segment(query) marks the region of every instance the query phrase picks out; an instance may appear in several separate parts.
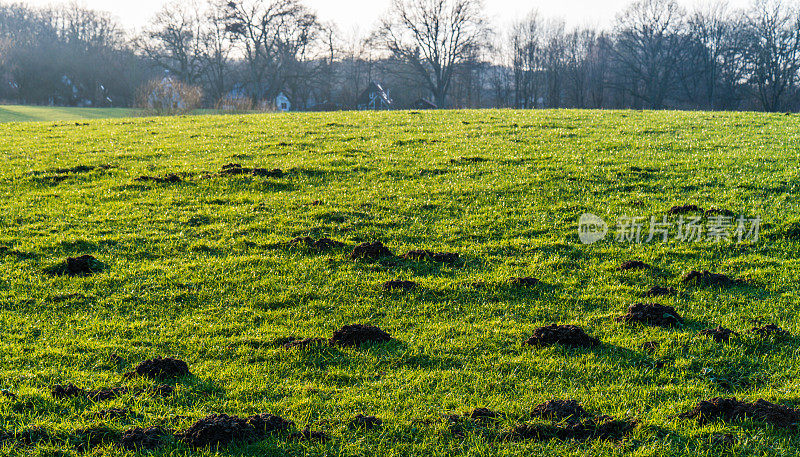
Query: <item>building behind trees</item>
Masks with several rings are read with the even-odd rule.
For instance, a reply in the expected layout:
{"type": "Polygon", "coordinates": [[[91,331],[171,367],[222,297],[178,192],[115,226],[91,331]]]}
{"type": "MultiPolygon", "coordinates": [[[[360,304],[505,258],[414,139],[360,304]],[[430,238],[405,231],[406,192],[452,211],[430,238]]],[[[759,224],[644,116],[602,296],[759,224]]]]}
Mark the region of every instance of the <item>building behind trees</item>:
{"type": "Polygon", "coordinates": [[[154,16],[142,33],[132,37],[107,14],[76,6],[40,8],[0,2],[0,101],[7,103],[76,106],[133,106],[144,88],[169,76],[183,86],[196,88],[200,106],[242,109],[275,108],[279,95],[289,101],[292,110],[356,109],[367,106],[362,95],[372,92],[380,109],[488,108],[612,108],[794,111],[800,108],[800,13],[796,1],[754,0],[748,8],[736,11],[720,1],[688,11],[673,0],[637,0],[622,10],[608,29],[567,28],[562,21],[532,13],[506,28],[491,30],[481,2],[473,0],[395,0],[374,29],[364,37],[344,35],[334,24],[324,23],[300,0],[173,0],[154,16]]]}

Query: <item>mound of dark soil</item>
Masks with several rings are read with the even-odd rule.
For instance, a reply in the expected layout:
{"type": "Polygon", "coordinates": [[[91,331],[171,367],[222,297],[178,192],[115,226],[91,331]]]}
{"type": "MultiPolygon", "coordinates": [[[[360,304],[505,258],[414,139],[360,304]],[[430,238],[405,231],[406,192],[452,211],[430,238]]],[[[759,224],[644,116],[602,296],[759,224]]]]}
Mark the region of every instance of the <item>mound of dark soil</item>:
{"type": "Polygon", "coordinates": [[[551,400],[535,406],[531,412],[531,416],[558,422],[562,422],[566,421],[571,423],[578,422],[583,419],[590,416],[576,400],[551,400]]]}
{"type": "Polygon", "coordinates": [[[478,421],[489,421],[497,419],[503,417],[500,413],[484,407],[480,407],[470,411],[465,412],[464,415],[467,418],[478,421]]]}
{"type": "Polygon", "coordinates": [[[185,443],[191,447],[196,448],[224,446],[234,442],[252,442],[262,438],[268,434],[288,429],[291,423],[278,416],[263,414],[246,418],[242,418],[235,416],[229,416],[225,414],[215,414],[206,417],[196,422],[186,430],[176,435],[185,443]]]}
{"type": "Polygon", "coordinates": [[[738,335],[738,333],[736,332],[721,326],[717,326],[719,327],[704,330],[698,333],[699,335],[711,337],[715,342],[721,343],[725,343],[729,342],[730,336],[733,335],[738,335]]]}
{"type": "Polygon", "coordinates": [[[640,303],[629,306],[628,313],[616,319],[618,322],[633,323],[639,323],[647,325],[667,327],[682,325],[684,322],[683,318],[679,315],[673,307],[652,303],[650,304],[640,303]]]}
{"type": "Polygon", "coordinates": [[[480,163],[488,161],[489,159],[482,157],[461,157],[457,159],[452,159],[451,158],[450,163],[454,164],[463,163],[480,163]]]}
{"type": "Polygon", "coordinates": [[[621,264],[619,268],[620,271],[635,270],[643,270],[648,269],[646,270],[652,269],[652,266],[644,262],[637,260],[630,260],[632,261],[627,261],[621,264]]]}
{"type": "Polygon", "coordinates": [[[672,287],[668,287],[654,286],[642,294],[642,297],[646,297],[653,298],[651,297],[669,296],[673,296],[677,294],[677,290],[672,287]]]}
{"type": "Polygon", "coordinates": [[[145,377],[153,379],[171,379],[186,376],[190,374],[188,364],[184,361],[168,357],[164,358],[160,357],[156,357],[142,362],[136,367],[133,373],[137,376],[145,377]]]}
{"type": "Polygon", "coordinates": [[[359,429],[370,430],[376,428],[382,427],[382,420],[374,416],[366,416],[362,414],[358,414],[349,422],[348,426],[353,429],[359,429]]]}
{"type": "Polygon", "coordinates": [[[130,391],[127,387],[114,387],[112,388],[105,388],[101,389],[93,390],[86,392],[86,397],[94,401],[105,401],[113,399],[126,394],[130,391]]]}
{"type": "Polygon", "coordinates": [[[86,396],[87,392],[83,389],[79,388],[72,384],[66,385],[56,385],[51,388],[51,396],[56,399],[70,398],[75,397],[81,397],[86,396]]]}
{"type": "Polygon", "coordinates": [[[755,327],[751,329],[751,332],[757,334],[759,337],[766,338],[774,336],[777,337],[781,337],[788,336],[790,333],[774,324],[769,324],[761,327],[755,327]]]}
{"type": "Polygon", "coordinates": [[[428,261],[440,263],[454,263],[459,261],[460,257],[458,253],[446,252],[435,252],[428,250],[412,250],[401,256],[406,259],[417,261],[428,261]]]}
{"type": "Polygon", "coordinates": [[[316,347],[325,346],[329,345],[329,341],[324,338],[306,338],[304,339],[291,341],[286,343],[282,345],[282,348],[287,349],[299,349],[303,350],[310,349],[316,347]]]}
{"type": "Polygon", "coordinates": [[[109,170],[117,167],[110,165],[101,165],[95,166],[79,165],[74,167],[68,168],[61,168],[51,169],[50,171],[57,174],[71,174],[86,173],[97,170],[109,170]]]}
{"type": "Polygon", "coordinates": [[[691,204],[685,205],[677,205],[670,208],[667,212],[668,215],[677,215],[690,213],[695,212],[703,212],[703,208],[698,207],[697,205],[691,204]]]}
{"type": "Polygon", "coordinates": [[[735,280],[723,274],[710,273],[709,271],[691,271],[684,276],[683,281],[685,283],[695,282],[699,285],[712,286],[731,286],[733,285],[742,284],[743,282],[739,280],[735,280]]]}
{"type": "Polygon", "coordinates": [[[389,334],[377,327],[368,325],[355,324],[345,326],[335,332],[330,339],[330,344],[335,345],[348,347],[359,346],[365,344],[389,342],[392,338],[389,334]]]}
{"type": "Polygon", "coordinates": [[[701,401],[691,410],[677,416],[684,419],[695,419],[702,424],[718,420],[729,421],[746,418],[771,424],[778,427],[788,427],[796,425],[800,420],[800,411],[795,409],[771,403],[760,399],[751,403],[739,401],[735,398],[714,398],[701,401]]]}
{"type": "Polygon", "coordinates": [[[295,440],[306,441],[317,441],[324,442],[328,440],[328,435],[321,431],[316,431],[305,428],[297,432],[291,434],[290,438],[295,440]]]}
{"type": "Polygon", "coordinates": [[[239,164],[231,163],[223,166],[220,175],[250,175],[262,177],[270,177],[279,178],[284,176],[284,172],[280,169],[250,168],[243,167],[239,164]]]}
{"type": "Polygon", "coordinates": [[[154,176],[141,176],[135,179],[135,181],[140,182],[167,183],[179,183],[183,181],[181,177],[176,174],[172,173],[162,177],[154,176]]]}
{"type": "Polygon", "coordinates": [[[623,438],[633,430],[638,424],[637,422],[620,420],[605,416],[591,418],[584,421],[561,426],[537,424],[521,424],[506,432],[502,436],[509,440],[526,440],[547,441],[555,439],[564,440],[610,440],[617,441],[623,438]]]}
{"type": "Polygon", "coordinates": [[[792,240],[796,240],[794,241],[800,240],[800,222],[791,222],[784,227],[782,231],[782,238],[792,240]]]}
{"type": "Polygon", "coordinates": [[[391,281],[384,282],[382,286],[384,290],[389,291],[397,290],[406,291],[412,290],[418,286],[417,282],[402,280],[391,280],[391,281]]]}
{"type": "Polygon", "coordinates": [[[156,426],[145,428],[138,427],[124,431],[119,444],[124,448],[130,450],[154,450],[159,448],[169,439],[170,433],[161,427],[156,426]]]}
{"type": "Polygon", "coordinates": [[[584,330],[577,326],[571,325],[559,325],[553,324],[549,326],[537,328],[529,339],[523,342],[523,345],[538,346],[549,346],[557,344],[572,347],[594,347],[600,344],[599,340],[588,335],[584,330]]]}
{"type": "Polygon", "coordinates": [[[290,246],[302,247],[314,250],[320,252],[345,247],[344,243],[327,238],[323,238],[316,240],[310,237],[299,237],[292,239],[289,243],[290,246]]]}
{"type": "Polygon", "coordinates": [[[541,283],[537,278],[529,277],[513,277],[509,279],[510,286],[519,287],[534,287],[541,283]]]}
{"type": "Polygon", "coordinates": [[[44,273],[54,276],[68,276],[72,277],[79,276],[88,276],[102,271],[106,267],[103,263],[99,261],[91,255],[84,255],[76,258],[70,257],[60,263],[46,269],[44,273]]]}
{"type": "Polygon", "coordinates": [[[364,243],[357,246],[350,255],[351,259],[371,259],[375,260],[386,257],[392,257],[395,255],[390,250],[379,241],[371,243],[364,243]]]}
{"type": "Polygon", "coordinates": [[[716,216],[735,217],[736,213],[731,210],[713,207],[705,211],[705,216],[708,217],[712,216],[716,216]]]}

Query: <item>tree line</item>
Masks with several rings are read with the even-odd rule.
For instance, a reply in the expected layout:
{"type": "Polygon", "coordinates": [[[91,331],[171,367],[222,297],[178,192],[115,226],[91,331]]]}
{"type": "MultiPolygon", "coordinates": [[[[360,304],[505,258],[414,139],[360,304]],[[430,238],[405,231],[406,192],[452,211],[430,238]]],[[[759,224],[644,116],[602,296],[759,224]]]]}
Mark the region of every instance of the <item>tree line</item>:
{"type": "Polygon", "coordinates": [[[363,91],[373,82],[381,83],[397,108],[411,107],[422,100],[429,107],[452,108],[512,107],[517,108],[633,108],[637,109],[796,110],[800,107],[800,4],[783,0],[754,0],[749,7],[737,11],[721,0],[688,11],[673,0],[637,0],[618,13],[612,26],[605,29],[567,27],[563,20],[543,17],[534,11],[502,30],[491,27],[480,0],[394,0],[375,27],[363,35],[343,32],[334,24],[324,22],[300,0],[173,0],[155,15],[140,33],[130,34],[108,14],[75,5],[37,9],[20,3],[0,3],[0,101],[30,104],[101,106],[132,106],[152,82],[168,80],[196,90],[198,102],[207,107],[236,105],[244,100],[249,108],[271,104],[279,93],[286,94],[296,109],[355,109],[363,91]]]}

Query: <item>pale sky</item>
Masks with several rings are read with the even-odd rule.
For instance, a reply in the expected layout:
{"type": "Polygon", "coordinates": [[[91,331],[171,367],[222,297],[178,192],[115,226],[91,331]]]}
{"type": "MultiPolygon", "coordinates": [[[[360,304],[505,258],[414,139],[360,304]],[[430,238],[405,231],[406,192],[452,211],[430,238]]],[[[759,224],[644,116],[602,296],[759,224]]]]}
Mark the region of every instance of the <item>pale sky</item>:
{"type": "MultiPolygon", "coordinates": [[[[485,0],[486,10],[500,32],[509,24],[536,8],[542,16],[564,19],[569,26],[590,25],[604,27],[612,23],[616,14],[631,2],[629,0],[485,0]]],[[[305,4],[315,10],[323,21],[332,21],[338,24],[343,31],[348,32],[356,28],[365,33],[370,31],[378,18],[388,7],[392,0],[306,0],[305,4]]],[[[140,28],[167,0],[78,0],[78,4],[94,9],[108,11],[117,16],[126,27],[133,29],[140,28]]],[[[33,5],[49,5],[63,3],[57,0],[22,0],[33,5]]],[[[709,0],[677,0],[688,8],[709,0]]],[[[750,3],[749,0],[729,0],[730,7],[742,7],[750,3]]]]}

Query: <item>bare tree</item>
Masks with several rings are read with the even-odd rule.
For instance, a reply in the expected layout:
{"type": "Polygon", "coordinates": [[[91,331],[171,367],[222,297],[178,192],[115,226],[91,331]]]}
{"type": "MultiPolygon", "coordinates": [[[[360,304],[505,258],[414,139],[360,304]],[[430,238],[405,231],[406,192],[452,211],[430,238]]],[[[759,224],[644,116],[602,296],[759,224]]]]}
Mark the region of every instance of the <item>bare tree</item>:
{"type": "Polygon", "coordinates": [[[297,0],[254,0],[230,1],[222,0],[226,13],[226,28],[232,34],[244,57],[247,69],[250,90],[254,99],[272,98],[280,92],[288,76],[294,74],[319,31],[319,24],[315,15],[297,0]]]}
{"type": "Polygon", "coordinates": [[[510,29],[511,63],[514,85],[514,105],[518,108],[531,108],[535,107],[540,96],[541,63],[543,59],[543,27],[538,15],[535,11],[528,14],[526,18],[518,22],[510,29]]]}
{"type": "Polygon", "coordinates": [[[779,0],[756,0],[755,4],[742,20],[744,33],[746,37],[745,54],[746,69],[751,83],[762,109],[769,111],[778,111],[785,102],[785,98],[795,86],[800,68],[800,17],[796,8],[788,5],[779,0]]]}
{"type": "Polygon", "coordinates": [[[685,22],[683,9],[673,0],[638,0],[616,18],[614,56],[616,72],[615,85],[650,108],[659,109],[663,107],[667,97],[676,84],[678,72],[683,56],[683,46],[685,22]]]}
{"type": "Polygon", "coordinates": [[[683,82],[685,91],[692,102],[713,109],[717,107],[718,91],[722,83],[723,74],[726,66],[731,63],[727,60],[733,55],[731,51],[736,49],[735,38],[735,23],[731,21],[727,3],[723,1],[717,1],[694,11],[688,19],[688,26],[690,37],[690,42],[686,49],[690,54],[691,65],[685,66],[683,82]]]}
{"type": "Polygon", "coordinates": [[[152,19],[139,41],[139,46],[150,59],[160,67],[168,71],[180,80],[190,84],[197,83],[202,73],[203,22],[202,11],[198,3],[194,1],[173,0],[163,7],[152,19]]]}
{"type": "Polygon", "coordinates": [[[215,2],[209,1],[207,11],[204,18],[204,25],[201,29],[199,54],[202,70],[202,76],[206,84],[208,94],[215,102],[225,96],[231,85],[229,81],[232,70],[232,63],[233,43],[231,39],[231,34],[227,31],[226,22],[226,12],[218,7],[215,2]]]}
{"type": "Polygon", "coordinates": [[[380,26],[373,36],[374,42],[397,58],[410,64],[424,81],[439,107],[446,107],[448,94],[454,74],[459,66],[474,57],[479,49],[485,46],[488,30],[484,17],[482,1],[478,0],[394,0],[391,9],[382,20],[380,26]]]}
{"type": "Polygon", "coordinates": [[[547,22],[544,28],[543,47],[542,70],[544,74],[546,84],[545,91],[547,106],[553,108],[561,106],[562,100],[562,92],[564,75],[566,64],[566,58],[567,44],[565,32],[565,23],[561,20],[552,20],[547,22]]]}

